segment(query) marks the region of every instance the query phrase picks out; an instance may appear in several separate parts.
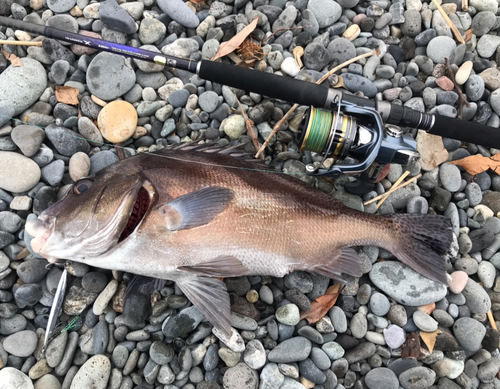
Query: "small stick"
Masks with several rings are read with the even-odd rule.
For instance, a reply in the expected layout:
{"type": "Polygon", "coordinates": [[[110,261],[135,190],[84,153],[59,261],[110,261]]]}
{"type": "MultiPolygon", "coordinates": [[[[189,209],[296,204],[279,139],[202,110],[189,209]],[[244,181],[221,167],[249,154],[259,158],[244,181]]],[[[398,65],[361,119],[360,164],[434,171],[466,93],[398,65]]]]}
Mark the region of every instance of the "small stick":
{"type": "Polygon", "coordinates": [[[369,204],[377,201],[381,199],[385,196],[390,194],[397,190],[406,186],[415,181],[422,176],[419,174],[398,187],[399,188],[392,188],[387,192],[372,199],[364,203],[364,205],[368,205],[369,204]]]}
{"type": "MultiPolygon", "coordinates": [[[[260,146],[257,137],[255,130],[253,126],[254,122],[250,119],[249,119],[245,111],[238,98],[236,96],[236,99],[240,108],[241,113],[245,120],[246,127],[248,131],[249,135],[256,150],[258,150],[260,146]]],[[[262,157],[263,159],[263,155],[258,157],[262,157]]]]}
{"type": "Polygon", "coordinates": [[[459,103],[459,109],[458,118],[461,119],[462,117],[463,106],[464,102],[469,108],[470,105],[467,100],[460,87],[457,83],[449,60],[448,58],[445,58],[445,64],[447,72],[449,76],[449,77],[454,84],[454,86],[457,91],[459,95],[460,100],[459,103]]]}
{"type": "MultiPolygon", "coordinates": [[[[411,172],[407,170],[392,186],[391,189],[397,189],[404,180],[410,173],[411,172]]],[[[391,194],[385,193],[385,195],[377,205],[377,209],[387,200],[390,195],[391,194]]]]}
{"type": "Polygon", "coordinates": [[[5,45],[24,46],[37,46],[41,47],[42,45],[42,41],[18,41],[4,40],[0,40],[0,45],[5,45]]]}
{"type": "Polygon", "coordinates": [[[432,1],[441,14],[443,18],[454,33],[455,37],[460,43],[465,44],[465,42],[462,36],[455,25],[454,24],[448,16],[441,6],[437,1],[438,0],[432,0],[432,1]]]}
{"type": "MultiPolygon", "coordinates": [[[[273,137],[277,132],[282,125],[291,115],[299,106],[299,104],[294,104],[292,107],[274,127],[272,131],[258,151],[255,157],[259,158],[261,154],[265,149],[273,137]]],[[[380,50],[377,48],[371,52],[360,55],[349,60],[336,67],[331,70],[317,81],[316,84],[321,84],[325,80],[332,74],[333,74],[344,67],[359,60],[360,59],[372,56],[373,55],[380,55],[380,50]]]]}

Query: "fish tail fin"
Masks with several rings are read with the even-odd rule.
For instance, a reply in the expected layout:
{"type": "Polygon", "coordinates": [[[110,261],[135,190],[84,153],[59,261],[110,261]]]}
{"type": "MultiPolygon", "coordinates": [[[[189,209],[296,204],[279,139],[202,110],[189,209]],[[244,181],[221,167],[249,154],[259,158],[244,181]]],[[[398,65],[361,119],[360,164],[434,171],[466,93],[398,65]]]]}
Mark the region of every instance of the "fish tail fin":
{"type": "Polygon", "coordinates": [[[450,220],[446,216],[433,215],[399,214],[387,216],[392,221],[396,238],[396,242],[390,250],[398,259],[423,275],[433,280],[446,284],[448,283],[448,277],[446,269],[446,260],[439,255],[446,254],[450,249],[453,239],[452,225],[450,220]]]}

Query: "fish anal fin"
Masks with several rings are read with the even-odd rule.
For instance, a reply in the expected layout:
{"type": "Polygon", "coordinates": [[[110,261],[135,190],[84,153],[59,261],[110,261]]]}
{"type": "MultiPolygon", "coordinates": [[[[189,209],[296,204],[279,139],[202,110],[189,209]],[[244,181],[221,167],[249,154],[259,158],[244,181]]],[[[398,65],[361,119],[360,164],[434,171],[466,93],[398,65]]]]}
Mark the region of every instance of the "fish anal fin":
{"type": "Polygon", "coordinates": [[[359,277],[363,274],[361,266],[361,261],[357,253],[354,249],[347,247],[336,249],[333,253],[333,258],[326,264],[314,266],[312,271],[331,278],[337,279],[343,282],[349,282],[344,276],[347,275],[355,277],[359,277]]]}
{"type": "Polygon", "coordinates": [[[178,267],[178,270],[181,270],[201,275],[212,277],[220,277],[224,278],[229,277],[236,277],[244,275],[248,273],[248,269],[240,260],[233,256],[221,256],[209,261],[195,265],[178,267]]]}
{"type": "Polygon", "coordinates": [[[210,323],[226,336],[231,337],[231,321],[230,302],[225,283],[215,278],[201,277],[192,275],[176,283],[189,300],[194,304],[210,323]]]}
{"type": "Polygon", "coordinates": [[[165,221],[167,228],[171,231],[176,231],[184,229],[192,228],[207,224],[224,211],[227,206],[233,198],[234,194],[232,190],[221,187],[213,186],[200,189],[178,197],[160,207],[159,211],[165,221]]]}

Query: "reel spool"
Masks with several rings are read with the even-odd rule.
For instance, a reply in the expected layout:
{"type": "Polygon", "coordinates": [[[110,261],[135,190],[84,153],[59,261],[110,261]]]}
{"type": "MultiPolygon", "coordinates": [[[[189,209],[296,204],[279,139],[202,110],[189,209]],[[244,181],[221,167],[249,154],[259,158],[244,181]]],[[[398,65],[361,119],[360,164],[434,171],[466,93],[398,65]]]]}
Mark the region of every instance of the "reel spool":
{"type": "MultiPolygon", "coordinates": [[[[306,165],[306,171],[315,176],[336,176],[342,174],[356,174],[363,173],[361,177],[364,181],[371,183],[375,182],[384,165],[391,163],[406,165],[419,157],[416,147],[416,142],[411,136],[404,134],[399,127],[392,125],[385,127],[379,113],[374,110],[348,103],[336,104],[335,111],[322,110],[312,107],[305,112],[299,130],[299,139],[300,151],[311,151],[324,157],[320,164],[312,164],[306,165]],[[333,158],[335,162],[330,168],[325,168],[323,162],[328,158],[333,158]],[[337,164],[347,158],[351,157],[354,163],[337,164]]],[[[365,185],[363,191],[369,191],[365,185]]]]}

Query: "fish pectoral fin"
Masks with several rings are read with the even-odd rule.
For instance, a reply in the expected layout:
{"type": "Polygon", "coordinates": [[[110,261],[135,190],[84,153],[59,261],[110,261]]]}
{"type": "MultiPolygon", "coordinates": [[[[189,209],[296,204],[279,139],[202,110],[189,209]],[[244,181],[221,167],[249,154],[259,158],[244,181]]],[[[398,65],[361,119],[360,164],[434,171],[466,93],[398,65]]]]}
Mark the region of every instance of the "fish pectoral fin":
{"type": "Polygon", "coordinates": [[[177,269],[211,277],[236,277],[244,275],[248,273],[248,269],[240,260],[233,256],[227,255],[229,256],[221,256],[207,262],[201,263],[197,265],[189,266],[181,266],[177,269]]]}
{"type": "Polygon", "coordinates": [[[211,324],[224,334],[229,337],[231,336],[231,319],[230,302],[225,283],[215,278],[193,276],[181,281],[177,282],[177,284],[186,296],[200,311],[211,324]]]}
{"type": "Polygon", "coordinates": [[[124,300],[127,300],[130,295],[136,294],[140,294],[149,295],[155,291],[163,288],[165,284],[165,280],[161,279],[155,278],[139,275],[135,275],[132,279],[128,284],[126,289],[124,293],[124,300]]]}
{"type": "Polygon", "coordinates": [[[209,223],[224,210],[233,198],[234,194],[232,190],[221,187],[213,186],[200,189],[178,197],[158,208],[163,217],[169,230],[174,231],[196,227],[209,223]]]}
{"type": "Polygon", "coordinates": [[[351,248],[345,247],[343,248],[337,249],[332,253],[333,259],[330,263],[313,267],[312,271],[326,276],[330,278],[334,278],[346,283],[350,282],[345,277],[345,275],[356,277],[360,277],[363,273],[361,267],[361,261],[356,251],[351,248]]]}

